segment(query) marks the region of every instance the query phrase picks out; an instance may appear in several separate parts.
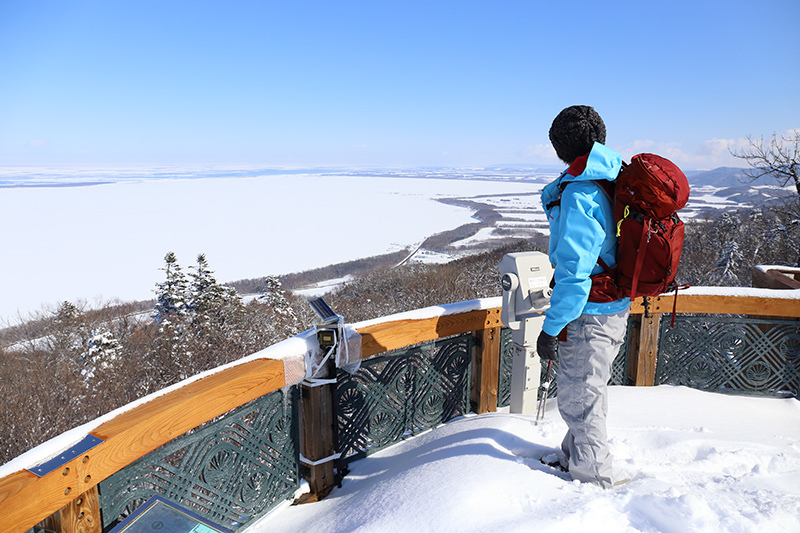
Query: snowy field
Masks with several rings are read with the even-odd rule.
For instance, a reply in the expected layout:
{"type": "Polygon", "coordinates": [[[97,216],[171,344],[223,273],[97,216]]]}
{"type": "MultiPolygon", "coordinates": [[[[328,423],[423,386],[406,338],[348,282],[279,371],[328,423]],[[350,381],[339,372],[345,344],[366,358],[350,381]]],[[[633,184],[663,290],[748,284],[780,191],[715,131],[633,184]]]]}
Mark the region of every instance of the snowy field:
{"type": "Polygon", "coordinates": [[[566,429],[554,401],[549,401],[545,420],[536,427],[531,416],[497,413],[460,417],[439,428],[353,463],[342,485],[321,502],[297,506],[283,505],[247,529],[247,533],[312,531],[316,533],[429,532],[666,532],[800,532],[800,404],[797,400],[729,396],[678,387],[611,387],[608,423],[611,449],[619,475],[632,481],[609,491],[571,481],[567,475],[540,464],[539,457],[555,452],[566,429]]]}
{"type": "MultiPolygon", "coordinates": [[[[115,300],[144,300],[152,298],[154,285],[163,279],[163,257],[171,250],[185,269],[194,264],[198,253],[204,253],[220,282],[292,273],[403,249],[413,251],[429,236],[474,221],[475,209],[436,202],[440,198],[456,198],[494,209],[501,219],[478,233],[453,244],[463,249],[502,238],[529,238],[535,233],[549,233],[539,197],[542,187],[557,175],[557,171],[512,171],[488,173],[477,169],[410,170],[401,172],[341,172],[336,174],[265,171],[260,175],[249,169],[207,170],[120,170],[68,171],[0,167],[0,226],[3,230],[3,256],[0,265],[0,327],[66,300],[100,304],[115,300]]],[[[736,204],[714,194],[719,188],[698,187],[681,217],[688,219],[705,209],[736,208],[736,204]]],[[[452,260],[455,256],[421,248],[412,260],[437,264],[452,260]]]]}
{"type": "MultiPolygon", "coordinates": [[[[82,186],[54,186],[60,181],[46,174],[33,178],[38,186],[15,187],[7,175],[0,191],[0,226],[4,231],[3,260],[0,265],[0,324],[65,300],[99,303],[115,299],[140,300],[152,298],[154,285],[163,279],[163,256],[171,250],[185,269],[194,264],[198,253],[205,253],[218,279],[222,282],[302,271],[331,264],[415,247],[430,235],[474,221],[473,210],[436,202],[435,198],[465,198],[502,193],[512,200],[521,194],[529,204],[543,185],[536,181],[520,181],[299,174],[227,178],[179,179],[173,176],[141,178],[125,174],[114,179],[82,174],[68,179],[82,186]],[[88,185],[106,179],[108,183],[88,185]]],[[[431,262],[450,259],[430,256],[431,262]]]]}

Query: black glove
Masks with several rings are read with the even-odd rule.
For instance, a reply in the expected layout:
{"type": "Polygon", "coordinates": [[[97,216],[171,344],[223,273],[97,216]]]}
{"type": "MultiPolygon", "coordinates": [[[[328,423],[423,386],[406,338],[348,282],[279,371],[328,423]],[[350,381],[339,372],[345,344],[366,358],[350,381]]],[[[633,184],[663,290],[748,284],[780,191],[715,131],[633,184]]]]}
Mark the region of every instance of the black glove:
{"type": "Polygon", "coordinates": [[[539,357],[543,360],[550,360],[557,361],[557,356],[558,339],[556,336],[552,336],[542,331],[538,337],[536,346],[539,357]]]}

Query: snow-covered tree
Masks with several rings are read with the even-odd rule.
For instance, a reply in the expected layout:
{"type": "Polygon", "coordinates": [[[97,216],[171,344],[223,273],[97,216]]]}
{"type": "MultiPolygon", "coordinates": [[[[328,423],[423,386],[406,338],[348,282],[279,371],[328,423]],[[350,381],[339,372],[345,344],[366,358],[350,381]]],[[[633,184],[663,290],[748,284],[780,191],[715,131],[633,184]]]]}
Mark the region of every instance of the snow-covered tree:
{"type": "Polygon", "coordinates": [[[290,301],[282,287],[280,280],[274,276],[267,276],[264,280],[263,288],[257,300],[258,303],[268,308],[269,312],[265,317],[265,323],[263,327],[270,332],[270,335],[277,339],[288,337],[297,334],[300,330],[298,316],[290,301]]]}
{"type": "Polygon", "coordinates": [[[53,314],[53,329],[49,339],[50,348],[56,353],[58,358],[62,360],[68,360],[72,365],[76,365],[85,346],[88,335],[84,313],[78,306],[68,301],[63,301],[53,314]]]}
{"type": "Polygon", "coordinates": [[[748,147],[737,151],[731,150],[732,155],[745,161],[752,167],[746,171],[747,179],[752,182],[762,179],[771,180],[782,188],[794,187],[795,195],[774,207],[781,220],[772,229],[773,236],[782,233],[788,247],[794,249],[794,256],[791,261],[796,265],[800,265],[800,209],[800,129],[792,129],[781,135],[773,134],[771,140],[767,142],[763,138],[755,139],[748,137],[748,147]]]}
{"type": "Polygon", "coordinates": [[[210,268],[204,254],[198,254],[197,263],[190,275],[190,283],[187,296],[187,309],[193,323],[200,326],[205,327],[214,324],[220,328],[229,317],[231,312],[235,312],[237,308],[241,306],[241,300],[234,288],[221,285],[216,279],[213,272],[210,268]]]}
{"type": "Polygon", "coordinates": [[[186,277],[177,261],[176,255],[172,252],[168,252],[165,257],[165,265],[162,269],[165,273],[166,277],[165,281],[158,283],[155,291],[156,295],[156,302],[152,316],[156,321],[160,323],[171,317],[179,317],[185,315],[187,310],[187,305],[186,301],[188,282],[186,277]]]}
{"type": "Polygon", "coordinates": [[[110,331],[106,329],[97,332],[89,339],[88,348],[84,356],[84,367],[81,372],[81,376],[86,384],[88,385],[97,377],[107,373],[116,364],[121,352],[122,346],[110,331]]]}
{"type": "Polygon", "coordinates": [[[287,299],[285,293],[282,289],[282,285],[279,279],[274,276],[267,276],[264,281],[264,286],[261,293],[258,298],[259,302],[266,304],[278,315],[295,318],[295,312],[287,299]]]}
{"type": "Polygon", "coordinates": [[[186,338],[185,334],[188,309],[187,302],[188,280],[173,252],[168,252],[165,257],[165,265],[161,270],[165,272],[165,280],[157,285],[156,292],[156,303],[151,317],[158,323],[158,331],[153,343],[153,350],[152,357],[146,361],[150,368],[148,373],[161,387],[179,380],[183,376],[184,356],[186,349],[186,338]]]}
{"type": "Polygon", "coordinates": [[[213,320],[225,306],[239,303],[239,297],[234,289],[219,284],[209,266],[204,254],[198,254],[196,266],[190,267],[194,270],[190,274],[190,283],[187,298],[187,308],[194,322],[208,323],[213,320]]]}
{"type": "Polygon", "coordinates": [[[725,245],[711,275],[711,279],[714,284],[729,286],[738,286],[742,284],[737,273],[744,261],[744,257],[740,250],[739,244],[734,239],[725,245]]]}
{"type": "Polygon", "coordinates": [[[800,198],[787,201],[779,207],[775,209],[777,221],[772,227],[771,232],[776,241],[781,243],[783,248],[788,252],[785,262],[796,266],[800,266],[800,198]]]}
{"type": "Polygon", "coordinates": [[[54,321],[57,325],[62,326],[74,324],[76,320],[80,317],[82,313],[76,305],[68,301],[63,301],[58,307],[54,314],[54,321]]]}

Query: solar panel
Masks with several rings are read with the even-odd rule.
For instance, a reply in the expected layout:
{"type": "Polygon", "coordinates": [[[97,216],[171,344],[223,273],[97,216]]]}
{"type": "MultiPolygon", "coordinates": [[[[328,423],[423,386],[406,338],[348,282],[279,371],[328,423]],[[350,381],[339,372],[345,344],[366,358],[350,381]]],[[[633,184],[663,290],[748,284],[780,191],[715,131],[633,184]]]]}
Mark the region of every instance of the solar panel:
{"type": "Polygon", "coordinates": [[[324,323],[338,322],[339,318],[340,318],[324,300],[322,297],[319,297],[308,300],[308,303],[324,323]]]}

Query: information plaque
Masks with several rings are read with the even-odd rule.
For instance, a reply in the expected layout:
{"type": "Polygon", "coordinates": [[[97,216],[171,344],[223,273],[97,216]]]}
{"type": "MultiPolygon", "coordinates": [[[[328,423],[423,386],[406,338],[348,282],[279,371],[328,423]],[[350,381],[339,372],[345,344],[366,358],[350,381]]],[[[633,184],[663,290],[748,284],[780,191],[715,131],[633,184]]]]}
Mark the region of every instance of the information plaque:
{"type": "Polygon", "coordinates": [[[154,496],[140,506],[129,516],[108,533],[234,533],[230,530],[217,525],[180,506],[158,496],[154,496]]]}

